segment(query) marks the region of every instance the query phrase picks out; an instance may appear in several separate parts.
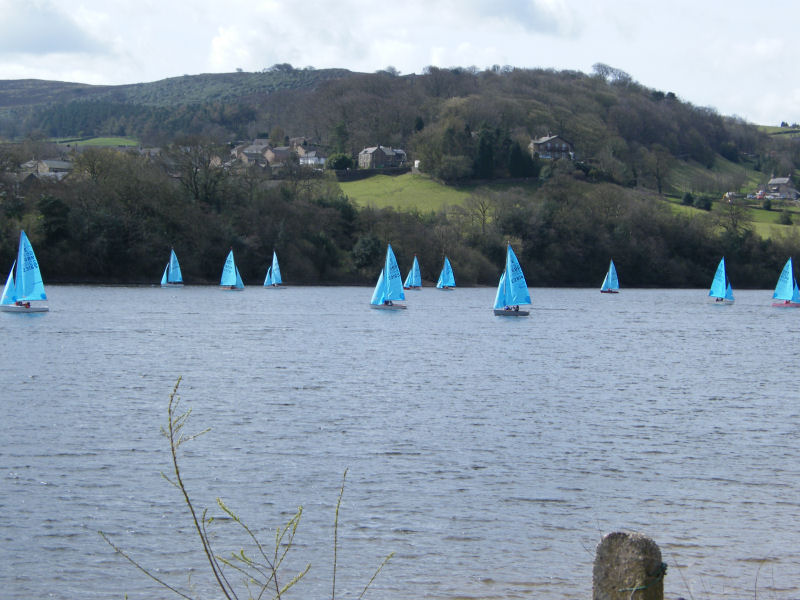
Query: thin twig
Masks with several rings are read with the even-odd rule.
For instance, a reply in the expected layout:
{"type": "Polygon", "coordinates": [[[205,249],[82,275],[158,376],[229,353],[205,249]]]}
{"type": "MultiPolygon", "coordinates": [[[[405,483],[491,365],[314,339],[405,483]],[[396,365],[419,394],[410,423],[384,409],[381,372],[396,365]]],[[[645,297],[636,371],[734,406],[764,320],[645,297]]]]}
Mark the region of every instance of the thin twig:
{"type": "Polygon", "coordinates": [[[188,596],[157,577],[152,573],[141,565],[120,548],[113,543],[102,531],[98,531],[99,534],[113,549],[146,575],[158,583],[182,597],[188,600],[194,600],[189,596],[188,596]]]}
{"type": "Polygon", "coordinates": [[[346,467],[342,479],[342,483],[335,511],[334,532],[334,553],[333,564],[332,585],[331,600],[335,600],[335,589],[337,565],[338,545],[338,529],[339,511],[344,491],[345,481],[348,469],[346,467]]]}

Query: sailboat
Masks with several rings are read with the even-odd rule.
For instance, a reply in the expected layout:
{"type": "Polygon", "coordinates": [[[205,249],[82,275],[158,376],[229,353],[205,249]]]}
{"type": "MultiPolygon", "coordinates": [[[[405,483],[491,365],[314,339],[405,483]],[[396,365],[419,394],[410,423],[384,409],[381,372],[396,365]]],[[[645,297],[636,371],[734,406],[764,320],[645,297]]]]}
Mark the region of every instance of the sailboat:
{"type": "Polygon", "coordinates": [[[416,254],[415,253],[412,266],[403,284],[404,289],[412,289],[417,290],[421,289],[421,276],[419,264],[416,254]]]}
{"type": "Polygon", "coordinates": [[[377,309],[390,310],[407,309],[406,304],[397,304],[396,301],[401,300],[405,300],[401,277],[401,273],[394,254],[390,244],[388,246],[384,266],[376,284],[370,304],[372,308],[377,309]]]}
{"type": "Polygon", "coordinates": [[[528,316],[530,311],[518,309],[520,305],[531,304],[530,296],[525,278],[520,265],[514,253],[510,243],[507,247],[506,264],[498,285],[494,306],[494,314],[500,316],[528,316]]]}
{"type": "Polygon", "coordinates": [[[724,256],[719,263],[709,291],[708,296],[714,298],[715,303],[726,304],[733,304],[734,298],[731,285],[727,277],[724,256]]]}
{"type": "Polygon", "coordinates": [[[17,258],[12,265],[0,299],[0,310],[7,312],[29,313],[40,312],[47,312],[50,308],[45,304],[40,303],[47,300],[46,294],[38,262],[28,238],[24,231],[21,231],[17,258]]]}
{"type": "Polygon", "coordinates": [[[612,259],[609,268],[601,286],[600,292],[614,294],[619,293],[619,283],[617,273],[612,259]]]}
{"type": "Polygon", "coordinates": [[[441,271],[436,286],[439,289],[449,290],[456,287],[452,268],[449,259],[445,256],[442,270],[441,271]]]}
{"type": "Polygon", "coordinates": [[[183,285],[182,275],[179,263],[173,248],[172,250],[171,248],[169,260],[166,266],[160,283],[161,287],[178,287],[183,285]]]}
{"type": "Polygon", "coordinates": [[[226,260],[220,280],[220,287],[225,290],[240,291],[244,289],[244,285],[238,269],[235,264],[233,250],[231,249],[228,254],[226,260]]]}
{"type": "Polygon", "coordinates": [[[787,261],[781,273],[772,298],[780,301],[778,302],[773,302],[772,306],[779,307],[800,307],[800,290],[794,275],[792,259],[791,256],[787,261]]]}
{"type": "Polygon", "coordinates": [[[280,287],[283,284],[279,265],[276,253],[277,252],[273,251],[272,263],[268,268],[264,283],[264,287],[267,287],[279,289],[284,289],[280,287]]]}

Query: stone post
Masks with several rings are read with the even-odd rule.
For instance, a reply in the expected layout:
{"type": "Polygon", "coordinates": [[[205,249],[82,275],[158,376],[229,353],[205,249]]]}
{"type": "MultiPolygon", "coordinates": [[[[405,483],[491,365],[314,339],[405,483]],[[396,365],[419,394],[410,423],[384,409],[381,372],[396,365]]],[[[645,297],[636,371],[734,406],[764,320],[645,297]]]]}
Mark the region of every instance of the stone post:
{"type": "Polygon", "coordinates": [[[667,566],[662,560],[660,549],[652,539],[637,533],[614,532],[605,535],[597,547],[593,570],[593,600],[663,600],[663,580],[667,566]]]}

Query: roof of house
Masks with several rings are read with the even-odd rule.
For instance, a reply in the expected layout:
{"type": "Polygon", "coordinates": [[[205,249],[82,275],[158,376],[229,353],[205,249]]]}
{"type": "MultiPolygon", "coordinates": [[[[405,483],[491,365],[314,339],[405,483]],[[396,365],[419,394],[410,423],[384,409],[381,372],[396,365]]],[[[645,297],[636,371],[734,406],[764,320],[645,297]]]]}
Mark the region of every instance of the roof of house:
{"type": "Polygon", "coordinates": [[[786,185],[790,183],[790,178],[788,177],[776,177],[769,180],[768,185],[786,185]]]}
{"type": "Polygon", "coordinates": [[[60,160],[52,159],[45,159],[40,161],[50,169],[71,170],[73,167],[73,163],[69,161],[60,160]]]}
{"type": "Polygon", "coordinates": [[[555,139],[560,139],[566,143],[570,143],[562,137],[558,135],[549,135],[531,141],[534,144],[539,144],[546,143],[555,139]]]}
{"type": "Polygon", "coordinates": [[[398,154],[405,155],[406,153],[401,149],[394,149],[390,147],[380,146],[364,148],[359,154],[370,154],[374,153],[380,149],[385,155],[398,154]]]}

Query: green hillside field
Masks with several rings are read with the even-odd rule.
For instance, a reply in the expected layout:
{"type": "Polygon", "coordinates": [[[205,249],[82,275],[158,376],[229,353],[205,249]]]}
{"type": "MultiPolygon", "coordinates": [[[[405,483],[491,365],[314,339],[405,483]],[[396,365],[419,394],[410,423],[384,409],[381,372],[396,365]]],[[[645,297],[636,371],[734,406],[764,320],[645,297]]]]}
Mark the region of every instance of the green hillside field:
{"type": "Polygon", "coordinates": [[[536,189],[537,182],[528,183],[496,181],[482,184],[453,186],[443,184],[424,174],[407,173],[399,176],[378,175],[366,179],[349,182],[340,182],[340,186],[346,196],[360,208],[370,207],[379,208],[391,207],[397,210],[417,210],[421,212],[437,211],[447,206],[463,205],[466,200],[478,190],[503,191],[515,188],[536,189]]]}
{"type": "Polygon", "coordinates": [[[360,208],[372,207],[377,208],[393,207],[394,209],[403,211],[416,210],[423,212],[437,211],[445,206],[462,204],[471,193],[472,189],[445,186],[424,175],[407,173],[396,176],[378,175],[357,181],[341,182],[340,186],[344,193],[360,208]]]}
{"type": "Polygon", "coordinates": [[[62,144],[70,144],[74,146],[111,147],[118,147],[129,146],[134,147],[139,145],[139,142],[135,139],[127,137],[94,137],[92,138],[73,139],[53,140],[57,143],[62,144]]]}
{"type": "MultiPolygon", "coordinates": [[[[360,208],[374,207],[378,209],[391,207],[399,211],[435,212],[445,207],[462,205],[476,190],[478,186],[448,186],[438,182],[425,175],[408,173],[398,176],[377,175],[363,180],[340,183],[341,190],[360,208]]],[[[766,239],[788,235],[792,236],[800,234],[800,206],[787,202],[774,207],[768,211],[761,208],[758,201],[750,200],[748,204],[748,214],[750,225],[756,234],[766,239]],[[791,214],[792,225],[782,225],[778,222],[783,209],[791,214]]],[[[669,202],[673,210],[689,214],[706,214],[702,210],[681,204],[681,198],[673,195],[664,197],[665,201],[669,202]]],[[[504,189],[518,184],[496,182],[486,186],[490,189],[504,189]]],[[[713,201],[711,213],[716,213],[724,210],[721,199],[713,201]]],[[[754,176],[745,187],[758,183],[754,176]]],[[[679,169],[677,174],[686,174],[689,169],[679,169]]]]}

